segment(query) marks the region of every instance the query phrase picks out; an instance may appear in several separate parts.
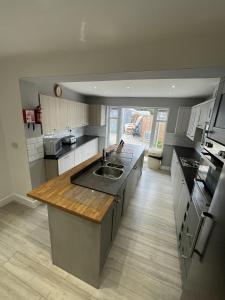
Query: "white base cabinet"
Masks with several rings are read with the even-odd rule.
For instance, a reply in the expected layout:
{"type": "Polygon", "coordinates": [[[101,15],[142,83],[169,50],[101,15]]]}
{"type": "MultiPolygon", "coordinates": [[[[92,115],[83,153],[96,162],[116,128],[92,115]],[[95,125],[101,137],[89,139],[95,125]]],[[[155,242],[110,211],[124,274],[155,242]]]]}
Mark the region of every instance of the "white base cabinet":
{"type": "Polygon", "coordinates": [[[98,153],[98,138],[96,138],[82,145],[73,151],[70,152],[58,160],[48,159],[45,160],[47,180],[62,174],[95,155],[98,153]]]}
{"type": "Polygon", "coordinates": [[[75,155],[74,159],[75,163],[75,166],[81,163],[91,157],[98,153],[98,138],[95,139],[83,145],[76,149],[74,155],[75,155]]]}
{"type": "Polygon", "coordinates": [[[179,236],[181,228],[184,218],[187,206],[190,201],[190,194],[185,180],[183,174],[180,163],[175,151],[174,150],[173,155],[171,167],[171,174],[173,187],[174,197],[174,210],[176,226],[177,235],[179,236]]]}
{"type": "Polygon", "coordinates": [[[58,161],[58,175],[60,175],[65,172],[72,168],[74,165],[74,152],[76,151],[74,151],[64,156],[60,159],[58,161]]]}
{"type": "Polygon", "coordinates": [[[192,107],[191,112],[190,120],[189,121],[187,133],[187,137],[193,141],[194,141],[195,137],[196,130],[197,128],[204,129],[206,124],[210,122],[212,115],[215,99],[211,99],[211,100],[206,101],[197,105],[192,107]]]}

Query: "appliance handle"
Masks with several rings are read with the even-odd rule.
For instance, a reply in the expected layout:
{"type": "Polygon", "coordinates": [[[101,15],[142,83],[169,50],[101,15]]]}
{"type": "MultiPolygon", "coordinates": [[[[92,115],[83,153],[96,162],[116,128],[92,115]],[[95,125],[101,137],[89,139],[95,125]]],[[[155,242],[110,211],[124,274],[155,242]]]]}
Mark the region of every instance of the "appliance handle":
{"type": "Polygon", "coordinates": [[[207,212],[202,212],[198,226],[195,234],[194,237],[190,253],[190,257],[192,257],[194,253],[197,253],[201,258],[203,255],[203,253],[205,249],[208,238],[208,236],[205,240],[205,242],[204,244],[202,253],[196,249],[196,245],[198,241],[200,233],[202,229],[204,222],[206,218],[210,218],[213,222],[214,220],[213,215],[207,212]]]}
{"type": "Polygon", "coordinates": [[[201,145],[204,145],[205,143],[207,133],[208,135],[209,129],[208,131],[209,123],[210,122],[206,122],[204,127],[201,141],[201,145]]]}
{"type": "Polygon", "coordinates": [[[216,168],[216,165],[211,162],[209,158],[206,157],[209,156],[211,157],[211,154],[207,153],[202,154],[204,153],[202,153],[200,154],[202,158],[206,160],[210,167],[212,167],[213,170],[216,170],[217,166],[216,168]]]}

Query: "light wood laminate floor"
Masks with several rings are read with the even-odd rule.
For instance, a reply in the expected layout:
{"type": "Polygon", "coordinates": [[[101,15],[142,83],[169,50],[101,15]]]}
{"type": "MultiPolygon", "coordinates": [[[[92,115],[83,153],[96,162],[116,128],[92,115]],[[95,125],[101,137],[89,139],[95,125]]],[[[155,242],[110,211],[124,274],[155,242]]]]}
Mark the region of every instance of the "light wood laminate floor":
{"type": "Polygon", "coordinates": [[[118,233],[105,265],[102,277],[101,288],[98,290],[92,287],[51,264],[47,210],[44,204],[35,209],[31,209],[15,203],[10,204],[0,209],[0,299],[26,300],[41,299],[64,299],[68,300],[73,299],[100,299],[104,300],[113,299],[117,300],[124,299],[134,300],[144,299],[149,300],[154,299],[158,300],[162,299],[173,300],[179,299],[181,291],[181,283],[176,240],[172,198],[172,189],[170,176],[162,171],[150,171],[145,164],[143,173],[129,206],[127,213],[123,219],[118,233]]]}

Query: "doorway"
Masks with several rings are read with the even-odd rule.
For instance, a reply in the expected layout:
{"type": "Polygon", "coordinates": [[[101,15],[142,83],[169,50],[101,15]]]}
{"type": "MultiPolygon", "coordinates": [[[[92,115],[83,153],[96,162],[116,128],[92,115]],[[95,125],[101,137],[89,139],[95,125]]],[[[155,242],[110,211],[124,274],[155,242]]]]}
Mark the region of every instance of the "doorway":
{"type": "Polygon", "coordinates": [[[135,107],[118,107],[112,106],[109,107],[108,130],[108,145],[117,144],[122,138],[126,144],[127,143],[144,146],[146,150],[153,147],[155,148],[162,149],[163,148],[167,124],[169,109],[167,108],[157,108],[135,107]]]}

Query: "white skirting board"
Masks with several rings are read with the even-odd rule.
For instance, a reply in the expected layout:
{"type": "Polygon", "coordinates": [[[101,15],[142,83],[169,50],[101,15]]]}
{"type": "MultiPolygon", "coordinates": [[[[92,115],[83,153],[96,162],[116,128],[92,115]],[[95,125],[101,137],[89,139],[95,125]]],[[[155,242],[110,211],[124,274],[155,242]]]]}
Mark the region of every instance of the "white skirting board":
{"type": "Polygon", "coordinates": [[[40,202],[36,200],[32,200],[31,198],[24,196],[13,193],[1,199],[0,200],[0,207],[2,207],[14,201],[15,202],[22,204],[31,208],[36,208],[40,203],[40,202]]]}
{"type": "Polygon", "coordinates": [[[11,202],[12,202],[12,194],[5,196],[4,198],[0,199],[0,207],[2,207],[6,205],[11,202]]]}

